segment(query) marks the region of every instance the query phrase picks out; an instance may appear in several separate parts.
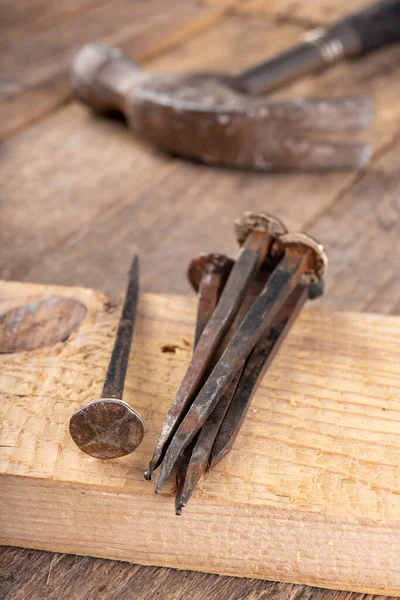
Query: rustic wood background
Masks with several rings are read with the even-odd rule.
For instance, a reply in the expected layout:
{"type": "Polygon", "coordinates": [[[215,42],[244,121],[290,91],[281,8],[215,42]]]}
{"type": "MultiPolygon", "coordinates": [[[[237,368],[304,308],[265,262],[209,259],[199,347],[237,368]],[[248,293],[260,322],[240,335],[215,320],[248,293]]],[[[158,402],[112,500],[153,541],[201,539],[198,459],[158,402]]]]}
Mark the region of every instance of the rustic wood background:
{"type": "MultiPolygon", "coordinates": [[[[400,312],[400,264],[397,251],[400,229],[400,45],[351,64],[338,66],[328,73],[298,82],[279,94],[315,96],[368,93],[377,105],[375,125],[364,137],[372,142],[375,151],[370,166],[364,172],[317,175],[282,174],[266,175],[210,168],[164,156],[133,137],[122,121],[109,121],[94,115],[71,100],[67,71],[72,55],[87,41],[101,40],[120,45],[147,70],[219,69],[234,72],[295,43],[309,27],[323,25],[367,3],[360,0],[58,0],[0,0],[0,132],[2,139],[0,169],[1,203],[0,274],[4,279],[96,287],[115,300],[122,289],[132,252],[139,251],[142,259],[142,288],[147,291],[190,293],[184,273],[190,257],[203,250],[236,253],[231,221],[245,209],[264,209],[282,218],[290,228],[302,229],[316,236],[327,248],[331,261],[326,295],[320,303],[331,308],[396,314],[400,312]]],[[[268,599],[358,600],[355,594],[318,590],[308,587],[232,578],[132,565],[117,562],[10,548],[0,549],[0,599],[129,599],[268,599]]]]}

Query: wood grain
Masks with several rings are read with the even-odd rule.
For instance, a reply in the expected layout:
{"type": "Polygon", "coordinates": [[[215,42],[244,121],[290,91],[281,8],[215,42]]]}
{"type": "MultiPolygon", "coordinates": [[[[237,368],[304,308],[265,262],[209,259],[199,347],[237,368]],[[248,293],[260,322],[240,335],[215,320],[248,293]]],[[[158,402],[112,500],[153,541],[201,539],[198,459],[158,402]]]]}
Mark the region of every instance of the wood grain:
{"type": "MultiPolygon", "coordinates": [[[[172,213],[164,229],[158,229],[167,214],[167,206],[158,221],[149,214],[158,210],[157,201],[151,203],[153,178],[166,175],[163,159],[143,158],[150,150],[136,152],[122,125],[94,120],[84,112],[64,110],[28,133],[3,144],[0,164],[2,197],[1,268],[4,276],[80,285],[87,284],[112,291],[124,285],[130,252],[135,247],[137,231],[143,224],[149,251],[145,267],[145,288],[167,292],[188,292],[182,271],[197,250],[222,249],[233,253],[231,221],[243,208],[272,208],[292,226],[309,228],[327,244],[331,257],[329,292],[323,299],[325,306],[399,313],[400,273],[395,251],[397,246],[398,146],[394,146],[398,132],[397,117],[398,56],[395,48],[331,74],[332,82],[327,92],[325,75],[304,81],[290,93],[316,95],[337,92],[345,75],[344,90],[378,94],[379,116],[373,137],[380,161],[375,175],[375,160],[364,178],[345,175],[301,176],[264,176],[206,170],[186,164],[182,177],[176,171],[177,185],[173,194],[155,189],[156,198],[167,200],[172,213]],[[106,242],[90,230],[90,221],[113,239],[109,259],[104,248],[106,242]],[[201,216],[200,225],[193,228],[193,221],[201,216]],[[42,260],[51,249],[51,260],[42,260]],[[206,181],[195,184],[207,174],[206,181]],[[370,259],[375,268],[367,268],[370,259]]],[[[85,600],[89,598],[151,600],[160,597],[169,600],[215,598],[222,600],[366,600],[374,597],[300,586],[132,565],[128,563],[0,547],[0,597],[9,600],[85,600]]],[[[179,70],[193,48],[198,57],[189,58],[188,67],[211,67],[226,68],[244,67],[298,41],[309,26],[323,24],[358,8],[359,0],[279,2],[265,0],[229,1],[206,0],[212,10],[223,7],[240,14],[240,25],[226,38],[207,15],[200,28],[211,28],[207,35],[182,46],[179,51],[166,55],[164,68],[179,70]],[[288,20],[294,23],[291,38],[283,31],[288,20]],[[257,17],[251,20],[242,17],[245,10],[257,17]]],[[[39,0],[18,3],[1,0],[0,7],[2,31],[0,46],[22,34],[28,39],[36,31],[34,51],[40,56],[41,32],[70,19],[70,26],[79,27],[80,19],[73,19],[79,11],[101,6],[98,0],[91,7],[80,1],[50,3],[39,0]]],[[[16,101],[29,118],[28,122],[11,106],[21,89],[3,76],[2,89],[9,107],[2,114],[2,124],[8,125],[4,115],[11,115],[11,126],[25,127],[33,119],[46,117],[46,107],[54,107],[53,97],[65,97],[66,76],[61,76],[62,94],[51,86],[25,91],[16,101]]],[[[163,29],[153,29],[151,14],[146,22],[152,41],[146,45],[153,56],[199,32],[190,25],[164,42],[163,29]]],[[[62,38],[48,33],[42,39],[50,53],[60,45],[69,51],[62,38]]],[[[140,45],[128,36],[123,49],[140,56],[140,45]]],[[[115,29],[115,40],[125,39],[125,22],[115,29]]],[[[147,66],[156,69],[162,67],[155,60],[147,66]]],[[[174,15],[179,20],[183,5],[174,15]]],[[[62,64],[69,61],[59,54],[62,64]]]]}
{"type": "Polygon", "coordinates": [[[16,0],[2,0],[0,4],[0,32],[2,35],[0,42],[0,47],[5,47],[11,43],[16,43],[21,40],[23,36],[29,36],[36,32],[45,30],[46,28],[53,27],[60,22],[85,11],[89,8],[103,4],[110,0],[59,0],[55,3],[47,0],[16,0]]]}
{"type": "Polygon", "coordinates": [[[127,600],[153,600],[158,597],[167,600],[201,600],[214,598],[230,600],[327,600],[383,600],[388,597],[325,590],[304,586],[197,573],[192,571],[181,571],[133,565],[128,563],[85,557],[3,547],[0,551],[0,591],[5,598],[15,600],[37,599],[56,600],[87,600],[91,598],[127,600]]]}
{"type": "Polygon", "coordinates": [[[75,410],[99,394],[119,312],[108,307],[103,297],[87,290],[2,283],[2,310],[48,295],[71,297],[87,306],[87,317],[67,341],[31,352],[0,356],[3,429],[1,439],[2,508],[1,543],[204,571],[309,584],[372,593],[398,594],[400,590],[400,489],[397,475],[400,456],[400,381],[397,358],[400,323],[397,318],[345,313],[327,313],[311,309],[304,312],[260,387],[232,452],[203,482],[181,519],[173,511],[173,480],[159,497],[142,475],[155,442],[165,412],[190,357],[190,347],[181,341],[191,339],[196,313],[196,300],[177,296],[145,295],[141,298],[124,399],[139,411],[147,425],[146,437],[135,453],[120,460],[101,462],[80,453],[68,435],[68,419],[75,410]],[[164,343],[176,344],[176,353],[162,353],[164,343]]]}
{"type": "MultiPolygon", "coordinates": [[[[358,11],[374,2],[376,0],[350,0],[347,2],[338,2],[334,0],[248,0],[244,1],[231,2],[231,7],[237,12],[244,14],[269,14],[279,19],[302,23],[310,27],[317,26],[326,26],[347,15],[358,11]]],[[[223,0],[206,0],[207,3],[213,5],[225,1],[223,0]]]]}
{"type": "Polygon", "coordinates": [[[2,116],[0,132],[0,136],[6,136],[66,102],[71,95],[68,71],[72,56],[89,40],[103,41],[113,44],[121,44],[128,39],[135,52],[136,59],[140,61],[212,24],[222,16],[223,12],[217,8],[197,6],[195,2],[181,3],[177,1],[166,3],[161,0],[149,0],[145,2],[124,0],[117,0],[113,2],[102,3],[68,19],[62,20],[44,31],[38,31],[9,43],[2,53],[0,64],[2,83],[0,90],[0,108],[2,116]]]}
{"type": "Polygon", "coordinates": [[[329,308],[362,311],[369,311],[392,314],[400,314],[399,292],[400,260],[396,250],[400,237],[400,180],[399,165],[400,139],[397,139],[393,146],[376,162],[373,169],[346,194],[310,226],[310,233],[323,241],[330,258],[330,267],[326,293],[320,303],[329,308]]]}
{"type": "MultiPolygon", "coordinates": [[[[10,225],[6,230],[2,257],[4,277],[73,285],[78,283],[101,288],[111,295],[123,279],[129,254],[139,248],[144,255],[144,285],[150,291],[187,292],[188,288],[182,275],[194,253],[213,249],[230,253],[236,250],[230,233],[221,241],[218,228],[231,222],[233,217],[248,208],[269,210],[288,222],[288,227],[301,228],[311,222],[339,197],[357,176],[347,173],[328,174],[318,178],[313,175],[278,174],[269,176],[211,168],[171,159],[158,153],[129,133],[122,124],[97,118],[84,108],[71,105],[39,125],[32,127],[4,144],[4,159],[0,165],[0,177],[8,200],[4,215],[10,225]],[[32,231],[30,214],[26,210],[26,199],[33,189],[36,193],[32,211],[40,215],[38,226],[32,231]],[[37,150],[32,157],[33,144],[37,150]]],[[[278,29],[266,19],[233,17],[148,64],[151,69],[160,71],[208,68],[237,69],[285,47],[298,37],[302,29],[294,25],[285,25],[278,29]]],[[[363,136],[372,142],[377,152],[390,145],[400,126],[400,111],[397,99],[400,50],[394,47],[356,68],[347,64],[319,78],[311,78],[295,85],[285,95],[321,96],[321,89],[328,94],[370,93],[376,102],[377,116],[374,128],[363,136]]]]}

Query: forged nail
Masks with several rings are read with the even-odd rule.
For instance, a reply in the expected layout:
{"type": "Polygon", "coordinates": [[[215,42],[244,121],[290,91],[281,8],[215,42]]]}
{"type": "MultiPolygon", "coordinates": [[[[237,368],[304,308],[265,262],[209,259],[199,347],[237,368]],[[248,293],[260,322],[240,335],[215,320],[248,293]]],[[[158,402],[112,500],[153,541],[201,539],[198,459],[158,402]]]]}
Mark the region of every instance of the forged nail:
{"type": "MultiPolygon", "coordinates": [[[[227,278],[235,262],[224,255],[218,254],[203,254],[192,260],[188,268],[187,276],[192,286],[198,295],[198,307],[194,343],[195,348],[204,328],[208,322],[211,316],[214,311],[227,278]]],[[[181,505],[180,498],[183,488],[187,470],[194,444],[194,443],[187,447],[180,457],[177,467],[176,485],[177,487],[175,503],[177,516],[181,514],[181,505]]]]}
{"type": "Polygon", "coordinates": [[[277,251],[283,252],[283,257],[271,275],[261,293],[254,303],[209,377],[195,399],[170,443],[162,462],[156,485],[157,494],[169,475],[179,455],[191,441],[202,426],[224,393],[239,369],[243,368],[246,360],[261,337],[270,327],[280,309],[297,285],[307,285],[323,277],[327,260],[322,246],[309,236],[302,234],[288,234],[280,236],[277,242],[277,251]]]}
{"type": "Polygon", "coordinates": [[[197,437],[182,453],[186,460],[184,477],[180,485],[179,499],[176,500],[176,514],[181,514],[183,509],[189,500],[196,486],[207,469],[213,445],[226,413],[229,407],[239,381],[242,371],[239,370],[214,409],[200,430],[197,437]],[[185,456],[189,447],[190,451],[189,457],[185,456]]]}
{"type": "Polygon", "coordinates": [[[134,451],[141,442],[145,431],[144,423],[138,413],[122,400],[125,379],[134,327],[139,289],[139,260],[136,255],[133,259],[129,275],[128,286],[112,353],[103,387],[101,399],[91,402],[74,413],[70,420],[69,428],[71,436],[76,445],[85,453],[100,459],[109,459],[121,457],[134,451]]]}
{"type": "Polygon", "coordinates": [[[210,459],[209,469],[214,468],[231,449],[243,423],[258,383],[264,376],[293,324],[300,313],[309,294],[308,288],[299,285],[291,294],[274,320],[271,327],[255,346],[247,361],[234,395],[215,440],[210,459]]]}
{"type": "Polygon", "coordinates": [[[195,334],[194,347],[195,348],[205,327],[209,321],[214,311],[227,279],[234,265],[234,261],[222,254],[213,253],[211,254],[202,254],[191,261],[188,268],[187,277],[193,288],[197,292],[198,298],[198,305],[195,334]]]}
{"type": "Polygon", "coordinates": [[[165,418],[161,433],[148,469],[145,474],[145,479],[150,479],[153,471],[160,463],[164,456],[168,445],[179,425],[179,417],[185,412],[192,401],[197,389],[209,366],[213,355],[219,344],[229,328],[245,295],[249,282],[264,260],[277,236],[285,232],[286,228],[280,221],[264,213],[246,213],[239,221],[239,234],[244,241],[238,258],[233,267],[216,308],[201,336],[195,349],[190,363],[179,388],[165,418]]]}
{"type": "Polygon", "coordinates": [[[184,488],[187,472],[193,450],[195,446],[197,438],[195,437],[178,458],[177,462],[176,479],[175,509],[175,514],[179,517],[182,513],[182,509],[185,505],[182,500],[182,495],[184,488]]]}
{"type": "MultiPolygon", "coordinates": [[[[187,457],[187,447],[177,461],[181,465],[181,456],[185,455],[184,476],[179,487],[179,496],[176,500],[176,514],[181,514],[193,492],[195,487],[207,469],[214,442],[236,389],[242,371],[240,369],[216,406],[200,430],[195,440],[188,446],[191,450],[187,457]]],[[[249,283],[248,291],[236,315],[231,327],[218,350],[217,360],[218,360],[257,297],[261,291],[271,270],[263,267],[249,283]]]]}

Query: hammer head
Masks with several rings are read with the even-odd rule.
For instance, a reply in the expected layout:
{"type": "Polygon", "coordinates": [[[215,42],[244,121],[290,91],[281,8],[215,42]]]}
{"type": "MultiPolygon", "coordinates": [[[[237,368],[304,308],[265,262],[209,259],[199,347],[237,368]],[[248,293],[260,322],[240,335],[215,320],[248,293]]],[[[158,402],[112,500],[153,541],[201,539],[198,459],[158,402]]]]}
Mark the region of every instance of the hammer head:
{"type": "MultiPolygon", "coordinates": [[[[120,52],[101,46],[102,64],[89,69],[81,67],[87,63],[94,65],[92,44],[92,57],[90,62],[83,54],[75,61],[74,74],[75,89],[81,99],[97,109],[110,107],[110,95],[119,96],[119,101],[112,107],[121,109],[136,132],[152,143],[173,154],[181,155],[206,163],[262,170],[299,169],[305,170],[359,168],[367,163],[371,152],[370,147],[362,143],[341,141],[341,133],[366,127],[372,121],[372,105],[368,98],[358,97],[310,100],[277,101],[249,95],[241,91],[240,78],[210,73],[178,74],[147,74],[140,71],[120,52]]],[[[85,52],[90,55],[87,46],[85,52]]]]}

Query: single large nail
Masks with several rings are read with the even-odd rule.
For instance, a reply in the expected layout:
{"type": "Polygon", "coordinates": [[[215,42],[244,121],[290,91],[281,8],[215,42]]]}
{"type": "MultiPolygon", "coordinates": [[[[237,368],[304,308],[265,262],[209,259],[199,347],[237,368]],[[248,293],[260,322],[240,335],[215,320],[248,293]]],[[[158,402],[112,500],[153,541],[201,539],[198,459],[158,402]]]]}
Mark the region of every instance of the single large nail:
{"type": "Polygon", "coordinates": [[[323,276],[327,260],[322,246],[309,236],[302,234],[288,234],[280,236],[277,246],[283,257],[268,280],[263,290],[252,306],[236,333],[193,403],[171,441],[163,459],[156,485],[156,492],[159,493],[163,484],[169,475],[179,455],[195,436],[225,392],[238,370],[242,369],[249,355],[261,337],[271,326],[277,314],[295,287],[300,284],[307,285],[323,276]]]}
{"type": "Polygon", "coordinates": [[[214,353],[230,326],[246,293],[247,287],[249,282],[264,260],[277,236],[285,232],[286,228],[279,220],[263,213],[245,213],[239,223],[237,230],[239,234],[244,240],[240,254],[232,269],[213,315],[204,329],[195,349],[190,363],[175,397],[167,413],[158,442],[148,468],[145,474],[146,479],[150,479],[153,471],[160,463],[164,456],[168,445],[179,425],[179,418],[191,403],[201,381],[207,371],[214,353]]]}
{"type": "MultiPolygon", "coordinates": [[[[224,255],[218,254],[203,254],[192,260],[188,268],[187,277],[193,288],[197,292],[198,298],[198,307],[195,332],[194,347],[195,348],[200,337],[211,316],[214,311],[224,286],[234,263],[235,262],[224,255]]],[[[176,499],[176,514],[180,514],[181,510],[180,505],[180,495],[183,489],[185,479],[188,465],[190,460],[193,445],[189,445],[181,456],[177,467],[176,486],[177,484],[176,499]]]]}
{"type": "Polygon", "coordinates": [[[69,428],[71,436],[76,445],[85,453],[100,459],[109,459],[121,457],[134,451],[142,441],[145,429],[144,424],[139,414],[126,403],[122,401],[122,397],[135,320],[139,287],[139,260],[136,255],[132,262],[126,295],[114,345],[103,387],[101,399],[92,402],[80,409],[71,417],[69,428]]]}
{"type": "MultiPolygon", "coordinates": [[[[178,460],[178,473],[180,464],[182,465],[181,457],[184,457],[183,469],[179,476],[180,483],[175,502],[176,514],[180,515],[184,506],[186,505],[196,486],[208,467],[209,459],[216,437],[232,399],[242,371],[240,369],[216,406],[200,430],[194,441],[186,448],[178,460]],[[186,451],[191,448],[190,453],[186,451]]],[[[249,283],[248,290],[229,330],[223,340],[216,356],[217,361],[227,346],[252,305],[264,286],[271,269],[261,268],[249,283]]]]}

